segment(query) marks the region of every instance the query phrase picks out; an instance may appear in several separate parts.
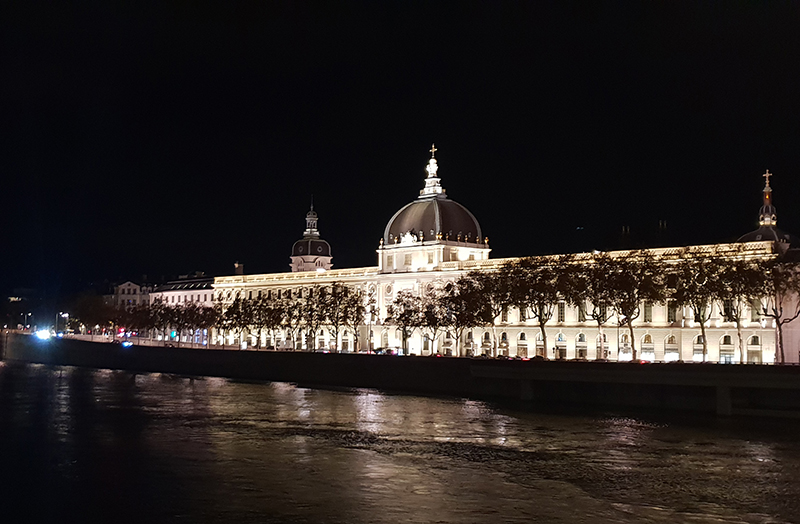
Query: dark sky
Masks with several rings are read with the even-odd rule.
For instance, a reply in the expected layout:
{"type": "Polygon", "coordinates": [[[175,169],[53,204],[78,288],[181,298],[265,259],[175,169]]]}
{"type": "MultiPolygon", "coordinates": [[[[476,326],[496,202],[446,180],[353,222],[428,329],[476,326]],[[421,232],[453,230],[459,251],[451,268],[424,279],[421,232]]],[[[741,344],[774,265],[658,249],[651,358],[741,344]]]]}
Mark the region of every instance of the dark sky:
{"type": "Polygon", "coordinates": [[[771,170],[780,227],[800,234],[800,65],[800,16],[797,4],[639,2],[520,2],[218,3],[204,7],[194,2],[90,2],[79,4],[28,1],[0,7],[0,146],[2,253],[0,291],[32,286],[55,293],[104,279],[172,276],[198,270],[213,274],[231,273],[234,261],[244,262],[247,273],[288,270],[290,245],[301,236],[311,192],[337,268],[376,264],[375,249],[388,219],[421,189],[431,141],[436,143],[443,187],[478,218],[496,257],[618,247],[620,227],[629,225],[633,243],[654,244],[658,221],[666,219],[672,244],[727,242],[755,228],[765,168],[771,170]]]}

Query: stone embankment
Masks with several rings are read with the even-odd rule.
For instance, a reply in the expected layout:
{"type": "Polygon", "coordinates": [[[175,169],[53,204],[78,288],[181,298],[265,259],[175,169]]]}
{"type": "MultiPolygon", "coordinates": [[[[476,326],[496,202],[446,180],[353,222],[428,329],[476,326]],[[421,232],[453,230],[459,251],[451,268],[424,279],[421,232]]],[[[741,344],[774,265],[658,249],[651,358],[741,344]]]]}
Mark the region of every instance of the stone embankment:
{"type": "Polygon", "coordinates": [[[721,415],[751,415],[800,417],[800,366],[721,365],[717,364],[648,364],[560,361],[512,361],[454,358],[380,356],[363,354],[331,354],[306,352],[240,351],[134,346],[127,348],[115,344],[63,339],[39,340],[35,337],[5,332],[0,339],[0,358],[10,361],[116,369],[138,373],[155,372],[189,376],[216,376],[242,380],[290,382],[310,386],[372,388],[405,393],[448,395],[490,399],[520,399],[544,405],[607,408],[637,408],[715,413],[721,415]]]}

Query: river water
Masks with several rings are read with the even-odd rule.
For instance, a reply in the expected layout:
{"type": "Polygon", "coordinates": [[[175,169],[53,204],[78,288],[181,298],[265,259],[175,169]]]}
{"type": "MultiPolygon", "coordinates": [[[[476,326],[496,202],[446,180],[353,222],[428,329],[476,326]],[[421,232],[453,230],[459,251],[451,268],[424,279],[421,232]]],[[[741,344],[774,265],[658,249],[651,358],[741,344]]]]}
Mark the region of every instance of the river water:
{"type": "Polygon", "coordinates": [[[463,399],[392,395],[370,390],[318,390],[282,383],[240,383],[217,378],[195,379],[165,375],[0,363],[0,518],[4,522],[39,522],[412,523],[548,522],[557,523],[735,523],[800,522],[800,423],[792,421],[638,416],[590,413],[557,414],[463,399]]]}

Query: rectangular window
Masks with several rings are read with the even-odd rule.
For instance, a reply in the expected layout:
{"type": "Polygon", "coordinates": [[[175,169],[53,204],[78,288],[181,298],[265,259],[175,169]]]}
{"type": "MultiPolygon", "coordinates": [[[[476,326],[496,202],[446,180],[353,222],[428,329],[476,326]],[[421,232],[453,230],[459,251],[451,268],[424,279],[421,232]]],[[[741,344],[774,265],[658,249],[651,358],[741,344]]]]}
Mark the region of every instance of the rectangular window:
{"type": "Polygon", "coordinates": [[[675,323],[677,320],[677,308],[674,302],[669,302],[668,304],[667,319],[669,323],[675,323]]]}
{"type": "Polygon", "coordinates": [[[651,302],[647,301],[644,304],[644,322],[652,322],[653,320],[653,305],[651,302]]]}
{"type": "Polygon", "coordinates": [[[207,300],[207,294],[204,294],[203,297],[203,301],[206,302],[207,300]]]}
{"type": "Polygon", "coordinates": [[[471,260],[475,260],[475,255],[473,254],[469,254],[469,255],[468,259],[471,260]]]}
{"type": "Polygon", "coordinates": [[[405,254],[404,261],[404,265],[406,266],[410,266],[412,262],[412,254],[405,254]]]}
{"type": "Polygon", "coordinates": [[[509,308],[505,307],[502,309],[501,316],[501,322],[508,322],[508,309],[509,308]]]}
{"type": "Polygon", "coordinates": [[[584,301],[583,301],[579,303],[578,308],[578,318],[579,322],[586,322],[586,305],[584,301]]]}
{"type": "Polygon", "coordinates": [[[735,321],[733,313],[733,302],[729,299],[725,299],[723,302],[722,313],[723,317],[726,322],[731,322],[735,321]]]}
{"type": "Polygon", "coordinates": [[[751,304],[751,316],[750,320],[753,322],[758,322],[761,318],[760,312],[761,314],[761,305],[760,301],[754,300],[751,304]]]}
{"type": "Polygon", "coordinates": [[[558,307],[557,312],[557,318],[559,323],[563,323],[565,320],[565,303],[563,302],[559,302],[557,306],[558,307]]]}
{"type": "Polygon", "coordinates": [[[434,254],[433,252],[429,252],[428,255],[428,264],[433,264],[434,262],[434,254]]]}
{"type": "Polygon", "coordinates": [[[387,266],[390,268],[392,268],[394,264],[394,256],[392,255],[387,255],[387,266]]]}

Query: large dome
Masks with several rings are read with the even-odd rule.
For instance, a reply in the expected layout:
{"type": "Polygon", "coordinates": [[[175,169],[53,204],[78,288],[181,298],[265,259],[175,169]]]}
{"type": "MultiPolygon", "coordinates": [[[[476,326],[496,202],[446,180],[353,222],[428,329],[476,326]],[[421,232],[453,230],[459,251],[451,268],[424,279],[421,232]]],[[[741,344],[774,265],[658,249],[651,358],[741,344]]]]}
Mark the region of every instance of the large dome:
{"type": "Polygon", "coordinates": [[[477,220],[464,206],[441,195],[436,197],[422,198],[408,204],[399,210],[391,219],[386,226],[384,234],[384,242],[388,244],[394,243],[399,238],[409,233],[418,238],[421,232],[423,241],[437,240],[437,235],[441,233],[440,239],[457,241],[460,234],[461,241],[477,244],[482,237],[482,232],[477,220]]]}
{"type": "Polygon", "coordinates": [[[401,208],[390,220],[385,228],[383,240],[384,245],[414,241],[430,241],[439,240],[480,244],[482,240],[482,232],[477,220],[464,206],[448,199],[438,177],[438,165],[435,156],[436,149],[434,145],[431,149],[432,156],[426,168],[427,176],[424,187],[420,192],[420,196],[414,201],[401,208]]]}

